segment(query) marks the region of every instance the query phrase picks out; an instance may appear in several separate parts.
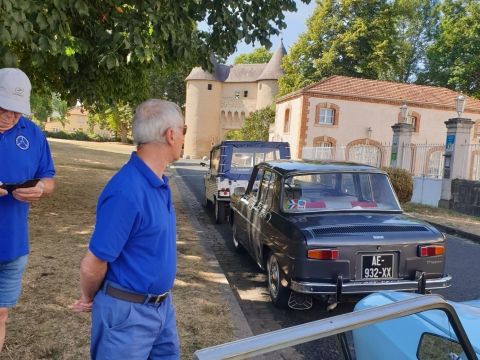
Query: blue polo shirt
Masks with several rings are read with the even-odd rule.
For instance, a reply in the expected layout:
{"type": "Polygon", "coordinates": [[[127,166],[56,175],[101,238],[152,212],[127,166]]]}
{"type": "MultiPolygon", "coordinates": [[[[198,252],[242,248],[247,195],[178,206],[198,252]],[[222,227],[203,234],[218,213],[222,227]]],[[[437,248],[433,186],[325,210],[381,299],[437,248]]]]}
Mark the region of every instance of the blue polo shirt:
{"type": "MultiPolygon", "coordinates": [[[[0,134],[0,182],[5,183],[17,183],[36,178],[50,178],[54,176],[55,172],[49,146],[44,134],[33,122],[22,116],[12,129],[0,134]]],[[[28,216],[29,204],[15,199],[9,194],[0,198],[0,261],[10,261],[27,254],[29,250],[28,239],[28,216]]]]}
{"type": "Polygon", "coordinates": [[[108,267],[106,279],[139,293],[160,294],[172,289],[176,273],[176,233],[175,212],[168,180],[164,175],[161,179],[133,152],[130,159],[108,183],[99,198],[97,208],[97,215],[95,228],[90,241],[89,249],[98,258],[108,262],[108,267]]]}

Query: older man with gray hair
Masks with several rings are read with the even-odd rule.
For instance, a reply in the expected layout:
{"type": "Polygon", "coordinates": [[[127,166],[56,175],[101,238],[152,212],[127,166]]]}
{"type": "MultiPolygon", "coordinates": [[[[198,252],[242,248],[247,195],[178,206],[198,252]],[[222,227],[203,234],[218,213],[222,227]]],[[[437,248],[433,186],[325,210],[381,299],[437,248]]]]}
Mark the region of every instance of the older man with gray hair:
{"type": "Polygon", "coordinates": [[[176,271],[176,221],[172,197],[167,178],[164,173],[167,165],[180,158],[186,128],[180,108],[172,102],[152,99],[138,105],[134,116],[133,135],[137,148],[126,165],[109,181],[98,200],[96,225],[89,245],[89,249],[81,263],[80,276],[81,298],[73,305],[76,311],[92,311],[91,356],[94,359],[179,359],[179,347],[174,308],[170,291],[174,282],[176,271]]]}

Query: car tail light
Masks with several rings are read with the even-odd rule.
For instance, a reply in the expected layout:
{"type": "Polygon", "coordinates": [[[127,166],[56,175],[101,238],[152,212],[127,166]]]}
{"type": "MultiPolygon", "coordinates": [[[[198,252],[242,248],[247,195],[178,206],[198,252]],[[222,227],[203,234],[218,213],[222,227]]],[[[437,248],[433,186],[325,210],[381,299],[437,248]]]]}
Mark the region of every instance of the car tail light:
{"type": "Polygon", "coordinates": [[[307,257],[311,259],[326,260],[335,260],[338,258],[339,252],[337,249],[312,249],[307,251],[307,257]]]}
{"type": "Polygon", "coordinates": [[[418,249],[418,256],[421,257],[426,257],[442,255],[445,253],[445,249],[443,245],[430,245],[426,246],[419,246],[418,249]]]}
{"type": "Polygon", "coordinates": [[[230,189],[228,188],[221,188],[218,192],[219,196],[230,196],[230,189]]]}

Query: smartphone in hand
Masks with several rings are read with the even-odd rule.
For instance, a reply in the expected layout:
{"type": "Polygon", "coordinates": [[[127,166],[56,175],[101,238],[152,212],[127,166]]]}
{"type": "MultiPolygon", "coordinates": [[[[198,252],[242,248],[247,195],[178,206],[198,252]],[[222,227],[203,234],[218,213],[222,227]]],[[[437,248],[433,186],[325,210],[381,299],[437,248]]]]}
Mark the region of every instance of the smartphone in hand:
{"type": "Polygon", "coordinates": [[[10,193],[17,189],[18,188],[27,188],[36,186],[36,185],[40,179],[38,178],[36,179],[31,179],[26,181],[22,183],[4,183],[0,184],[0,188],[6,190],[10,193]]]}

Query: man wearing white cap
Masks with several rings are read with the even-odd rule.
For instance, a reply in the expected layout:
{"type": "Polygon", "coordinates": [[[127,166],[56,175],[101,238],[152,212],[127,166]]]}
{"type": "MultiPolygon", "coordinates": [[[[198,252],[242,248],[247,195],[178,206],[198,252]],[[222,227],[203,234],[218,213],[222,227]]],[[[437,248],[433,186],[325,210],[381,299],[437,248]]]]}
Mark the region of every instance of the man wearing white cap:
{"type": "Polygon", "coordinates": [[[20,294],[22,277],[27,262],[29,250],[28,235],[28,216],[29,204],[53,192],[55,171],[48,143],[42,131],[31,121],[22,115],[30,115],[30,100],[31,84],[25,73],[18,69],[12,68],[1,68],[0,73],[0,353],[4,342],[8,309],[16,305],[20,294]]]}

